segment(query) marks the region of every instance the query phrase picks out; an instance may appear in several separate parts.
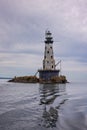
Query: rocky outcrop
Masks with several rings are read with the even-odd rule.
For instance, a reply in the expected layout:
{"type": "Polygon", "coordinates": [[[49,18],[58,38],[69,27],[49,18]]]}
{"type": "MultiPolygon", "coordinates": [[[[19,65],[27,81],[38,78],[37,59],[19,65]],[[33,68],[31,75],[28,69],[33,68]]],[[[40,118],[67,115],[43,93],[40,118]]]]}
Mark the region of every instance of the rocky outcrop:
{"type": "Polygon", "coordinates": [[[54,77],[52,77],[51,80],[53,83],[67,83],[67,81],[66,76],[62,75],[54,77]]]}
{"type": "Polygon", "coordinates": [[[13,82],[24,83],[67,83],[67,81],[66,76],[61,75],[61,76],[52,77],[50,80],[46,80],[46,81],[38,78],[35,76],[30,76],[16,77],[16,75],[13,79],[9,80],[9,82],[13,82]]]}
{"type": "Polygon", "coordinates": [[[14,77],[13,79],[9,80],[9,82],[13,82],[24,83],[38,83],[39,81],[39,79],[35,76],[24,76],[22,77],[14,77]]]}

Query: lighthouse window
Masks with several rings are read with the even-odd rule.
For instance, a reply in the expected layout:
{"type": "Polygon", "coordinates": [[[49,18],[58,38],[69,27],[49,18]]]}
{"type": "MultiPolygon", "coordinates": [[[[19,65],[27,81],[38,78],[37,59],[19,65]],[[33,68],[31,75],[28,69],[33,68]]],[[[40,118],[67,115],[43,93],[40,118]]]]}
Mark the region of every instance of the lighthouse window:
{"type": "Polygon", "coordinates": [[[46,52],[49,53],[49,51],[46,52]]]}
{"type": "Polygon", "coordinates": [[[53,64],[52,67],[53,69],[53,64]]]}
{"type": "Polygon", "coordinates": [[[51,56],[51,60],[53,57],[54,56],[51,56]]]}
{"type": "Polygon", "coordinates": [[[51,47],[50,47],[51,49],[53,48],[51,47]]]}
{"type": "Polygon", "coordinates": [[[43,65],[44,70],[45,69],[45,65],[43,65]]]}

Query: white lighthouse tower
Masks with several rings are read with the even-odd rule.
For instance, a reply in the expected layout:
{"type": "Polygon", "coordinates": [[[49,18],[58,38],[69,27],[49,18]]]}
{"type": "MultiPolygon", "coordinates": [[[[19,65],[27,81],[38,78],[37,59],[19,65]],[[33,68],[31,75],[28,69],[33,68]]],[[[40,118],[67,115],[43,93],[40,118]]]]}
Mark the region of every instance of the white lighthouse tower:
{"type": "Polygon", "coordinates": [[[44,54],[43,65],[43,69],[37,71],[39,71],[39,78],[44,81],[50,81],[52,77],[55,77],[59,75],[59,70],[56,69],[55,60],[54,60],[53,45],[53,38],[51,33],[49,32],[51,31],[46,31],[45,36],[45,49],[44,54]]]}
{"type": "Polygon", "coordinates": [[[43,66],[43,70],[55,70],[55,63],[53,51],[53,39],[51,35],[50,31],[46,31],[45,36],[46,34],[45,39],[45,48],[44,55],[43,66]]]}

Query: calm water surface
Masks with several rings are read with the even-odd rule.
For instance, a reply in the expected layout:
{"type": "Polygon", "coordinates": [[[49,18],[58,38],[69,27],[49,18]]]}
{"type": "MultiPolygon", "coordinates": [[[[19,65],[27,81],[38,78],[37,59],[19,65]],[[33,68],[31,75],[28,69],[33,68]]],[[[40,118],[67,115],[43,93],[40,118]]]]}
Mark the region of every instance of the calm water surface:
{"type": "Polygon", "coordinates": [[[0,130],[49,130],[87,130],[87,83],[78,83],[60,84],[31,84],[13,83],[9,83],[5,80],[0,80],[0,130]]]}

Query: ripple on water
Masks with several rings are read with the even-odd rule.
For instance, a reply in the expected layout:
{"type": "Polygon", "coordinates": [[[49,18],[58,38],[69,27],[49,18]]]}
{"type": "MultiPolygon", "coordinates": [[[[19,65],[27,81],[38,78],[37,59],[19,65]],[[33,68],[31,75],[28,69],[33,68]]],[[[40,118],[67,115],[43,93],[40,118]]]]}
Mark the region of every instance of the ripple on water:
{"type": "Polygon", "coordinates": [[[22,84],[4,83],[2,84],[4,85],[0,84],[0,130],[48,130],[86,130],[87,128],[87,84],[65,84],[38,84],[22,84]]]}

